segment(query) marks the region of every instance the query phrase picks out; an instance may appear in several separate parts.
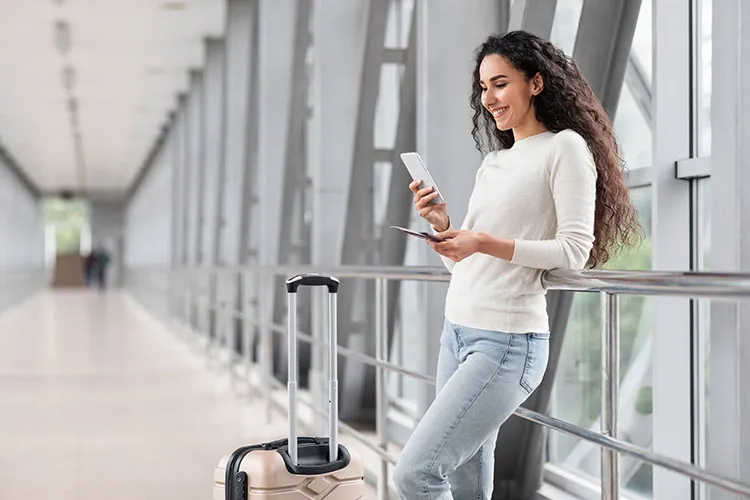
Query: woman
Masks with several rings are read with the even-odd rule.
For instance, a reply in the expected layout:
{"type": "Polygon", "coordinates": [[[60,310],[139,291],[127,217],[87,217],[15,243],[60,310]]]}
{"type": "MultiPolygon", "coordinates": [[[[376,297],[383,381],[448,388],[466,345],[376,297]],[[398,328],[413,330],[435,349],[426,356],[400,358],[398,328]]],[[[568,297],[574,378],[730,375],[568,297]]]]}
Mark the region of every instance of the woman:
{"type": "Polygon", "coordinates": [[[474,111],[472,134],[480,152],[486,141],[492,150],[480,165],[462,229],[452,229],[445,204],[428,204],[438,194],[430,188],[418,189],[419,179],[410,184],[417,211],[445,241],[431,244],[453,275],[446,299],[445,320],[437,369],[437,396],[405,446],[393,475],[399,495],[406,500],[491,499],[493,487],[494,451],[498,428],[540,384],[547,365],[549,332],[545,294],[540,278],[542,270],[556,268],[580,269],[604,264],[622,246],[634,244],[640,235],[637,214],[629,199],[611,122],[574,62],[550,43],[530,33],[519,31],[490,37],[477,49],[470,105],[474,111]]]}

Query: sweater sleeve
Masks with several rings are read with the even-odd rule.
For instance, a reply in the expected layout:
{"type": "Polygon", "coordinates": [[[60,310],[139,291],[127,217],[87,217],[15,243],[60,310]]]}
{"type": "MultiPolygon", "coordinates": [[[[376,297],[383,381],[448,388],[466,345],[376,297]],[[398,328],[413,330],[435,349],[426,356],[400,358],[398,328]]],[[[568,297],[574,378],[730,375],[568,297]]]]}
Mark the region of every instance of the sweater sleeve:
{"type": "Polygon", "coordinates": [[[572,132],[559,133],[551,158],[550,185],[557,221],[555,238],[547,240],[532,240],[516,239],[514,254],[511,261],[516,264],[541,269],[567,268],[576,269],[583,269],[588,260],[594,239],[593,231],[596,195],[596,185],[597,173],[593,157],[584,139],[579,134],[572,132]]]}

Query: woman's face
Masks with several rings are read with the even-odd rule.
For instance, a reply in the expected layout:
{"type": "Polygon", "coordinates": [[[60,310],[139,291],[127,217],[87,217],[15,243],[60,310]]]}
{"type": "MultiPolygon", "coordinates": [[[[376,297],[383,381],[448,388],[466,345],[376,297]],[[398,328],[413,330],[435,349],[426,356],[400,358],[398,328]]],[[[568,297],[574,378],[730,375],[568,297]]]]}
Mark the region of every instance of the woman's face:
{"type": "Polygon", "coordinates": [[[480,85],[482,89],[481,100],[483,105],[494,117],[497,128],[503,131],[523,127],[528,124],[530,120],[537,121],[531,98],[541,92],[542,86],[542,80],[539,74],[532,78],[527,80],[524,74],[511,65],[503,56],[496,54],[490,54],[485,57],[479,67],[480,85]]]}

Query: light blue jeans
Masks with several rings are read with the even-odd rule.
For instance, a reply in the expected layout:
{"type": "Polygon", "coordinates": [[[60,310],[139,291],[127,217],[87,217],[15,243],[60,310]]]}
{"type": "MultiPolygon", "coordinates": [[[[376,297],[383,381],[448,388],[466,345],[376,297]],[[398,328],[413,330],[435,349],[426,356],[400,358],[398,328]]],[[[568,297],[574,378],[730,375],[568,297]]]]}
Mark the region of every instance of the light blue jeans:
{"type": "Polygon", "coordinates": [[[535,333],[515,334],[474,329],[452,324],[446,320],[443,331],[437,369],[437,395],[402,451],[394,471],[394,481],[400,497],[405,500],[491,500],[493,487],[495,443],[500,426],[540,384],[547,366],[549,350],[549,333],[535,333]]]}

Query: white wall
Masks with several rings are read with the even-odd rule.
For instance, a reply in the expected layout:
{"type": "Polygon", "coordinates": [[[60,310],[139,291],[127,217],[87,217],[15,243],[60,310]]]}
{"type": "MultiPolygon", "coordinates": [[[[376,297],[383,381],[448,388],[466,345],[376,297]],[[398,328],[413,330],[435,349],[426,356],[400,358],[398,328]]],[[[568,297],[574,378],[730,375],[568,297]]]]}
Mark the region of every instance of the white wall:
{"type": "Polygon", "coordinates": [[[171,262],[172,208],[172,173],[169,153],[171,149],[170,142],[166,141],[157,155],[152,166],[135,194],[126,207],[125,216],[125,267],[132,270],[147,267],[168,267],[171,262]]]}
{"type": "Polygon", "coordinates": [[[0,311],[37,290],[43,285],[44,249],[43,217],[41,203],[19,179],[0,155],[0,311]]]}

